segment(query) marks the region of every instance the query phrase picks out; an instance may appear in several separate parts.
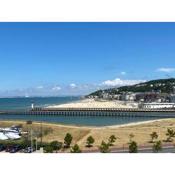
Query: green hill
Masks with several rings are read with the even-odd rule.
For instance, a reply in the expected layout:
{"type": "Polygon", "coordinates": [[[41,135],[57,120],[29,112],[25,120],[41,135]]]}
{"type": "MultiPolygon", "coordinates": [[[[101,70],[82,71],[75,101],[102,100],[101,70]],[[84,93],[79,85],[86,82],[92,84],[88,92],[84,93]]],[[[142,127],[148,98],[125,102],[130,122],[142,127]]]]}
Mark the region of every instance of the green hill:
{"type": "Polygon", "coordinates": [[[130,86],[124,86],[116,88],[112,88],[104,90],[99,90],[88,95],[89,96],[96,96],[100,97],[104,92],[109,94],[112,95],[125,93],[130,92],[136,93],[137,92],[154,92],[169,93],[173,93],[175,90],[175,78],[172,78],[168,79],[163,79],[153,80],[146,82],[130,86]]]}

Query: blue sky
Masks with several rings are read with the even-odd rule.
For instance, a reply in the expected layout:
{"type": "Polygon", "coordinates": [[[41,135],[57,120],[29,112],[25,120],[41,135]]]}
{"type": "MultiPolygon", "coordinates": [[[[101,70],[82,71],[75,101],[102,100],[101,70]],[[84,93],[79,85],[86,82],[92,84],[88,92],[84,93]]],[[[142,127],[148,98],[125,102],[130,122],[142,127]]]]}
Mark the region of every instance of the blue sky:
{"type": "Polygon", "coordinates": [[[0,87],[0,96],[35,95],[75,95],[88,93],[97,89],[137,83],[142,81],[160,78],[175,77],[175,23],[0,23],[0,87]]]}

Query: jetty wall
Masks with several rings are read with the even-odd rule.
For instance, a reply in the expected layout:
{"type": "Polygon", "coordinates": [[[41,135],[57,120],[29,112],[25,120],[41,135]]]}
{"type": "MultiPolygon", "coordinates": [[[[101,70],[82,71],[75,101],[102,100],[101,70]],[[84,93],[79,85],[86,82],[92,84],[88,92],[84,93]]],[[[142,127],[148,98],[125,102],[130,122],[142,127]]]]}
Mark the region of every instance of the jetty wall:
{"type": "Polygon", "coordinates": [[[175,109],[132,109],[125,108],[127,109],[108,108],[57,108],[59,109],[52,108],[54,109],[48,108],[36,108],[31,110],[15,111],[0,111],[0,116],[1,114],[6,115],[41,115],[60,116],[103,116],[146,116],[152,117],[151,116],[157,117],[155,116],[170,117],[175,117],[175,109]]]}

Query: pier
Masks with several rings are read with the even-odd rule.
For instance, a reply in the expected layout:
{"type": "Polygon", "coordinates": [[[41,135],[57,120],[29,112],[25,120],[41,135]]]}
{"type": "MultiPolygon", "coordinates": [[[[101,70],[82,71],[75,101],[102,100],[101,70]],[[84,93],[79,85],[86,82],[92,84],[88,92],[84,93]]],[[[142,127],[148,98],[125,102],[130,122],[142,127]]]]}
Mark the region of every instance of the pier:
{"type": "Polygon", "coordinates": [[[139,116],[147,116],[151,117],[152,116],[157,117],[155,116],[168,117],[175,117],[175,109],[138,109],[128,108],[124,109],[118,108],[33,108],[35,109],[27,110],[7,111],[0,111],[0,115],[34,115],[38,116],[39,115],[58,116],[101,116],[99,117],[108,116],[110,117],[115,116],[139,116]]]}

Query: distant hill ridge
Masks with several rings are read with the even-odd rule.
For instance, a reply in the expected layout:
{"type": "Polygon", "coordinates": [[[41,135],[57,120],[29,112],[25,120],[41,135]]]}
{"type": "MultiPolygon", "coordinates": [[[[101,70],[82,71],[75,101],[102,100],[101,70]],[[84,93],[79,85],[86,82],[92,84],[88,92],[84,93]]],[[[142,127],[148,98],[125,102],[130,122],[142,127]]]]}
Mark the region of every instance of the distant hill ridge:
{"type": "Polygon", "coordinates": [[[137,92],[143,92],[141,93],[148,92],[156,92],[160,91],[162,93],[171,93],[175,92],[175,78],[170,78],[168,79],[161,79],[153,80],[142,83],[141,83],[134,85],[128,86],[124,86],[116,88],[111,88],[104,90],[99,90],[88,95],[89,96],[100,96],[104,93],[108,93],[110,95],[120,94],[130,92],[136,93],[137,92]]]}

